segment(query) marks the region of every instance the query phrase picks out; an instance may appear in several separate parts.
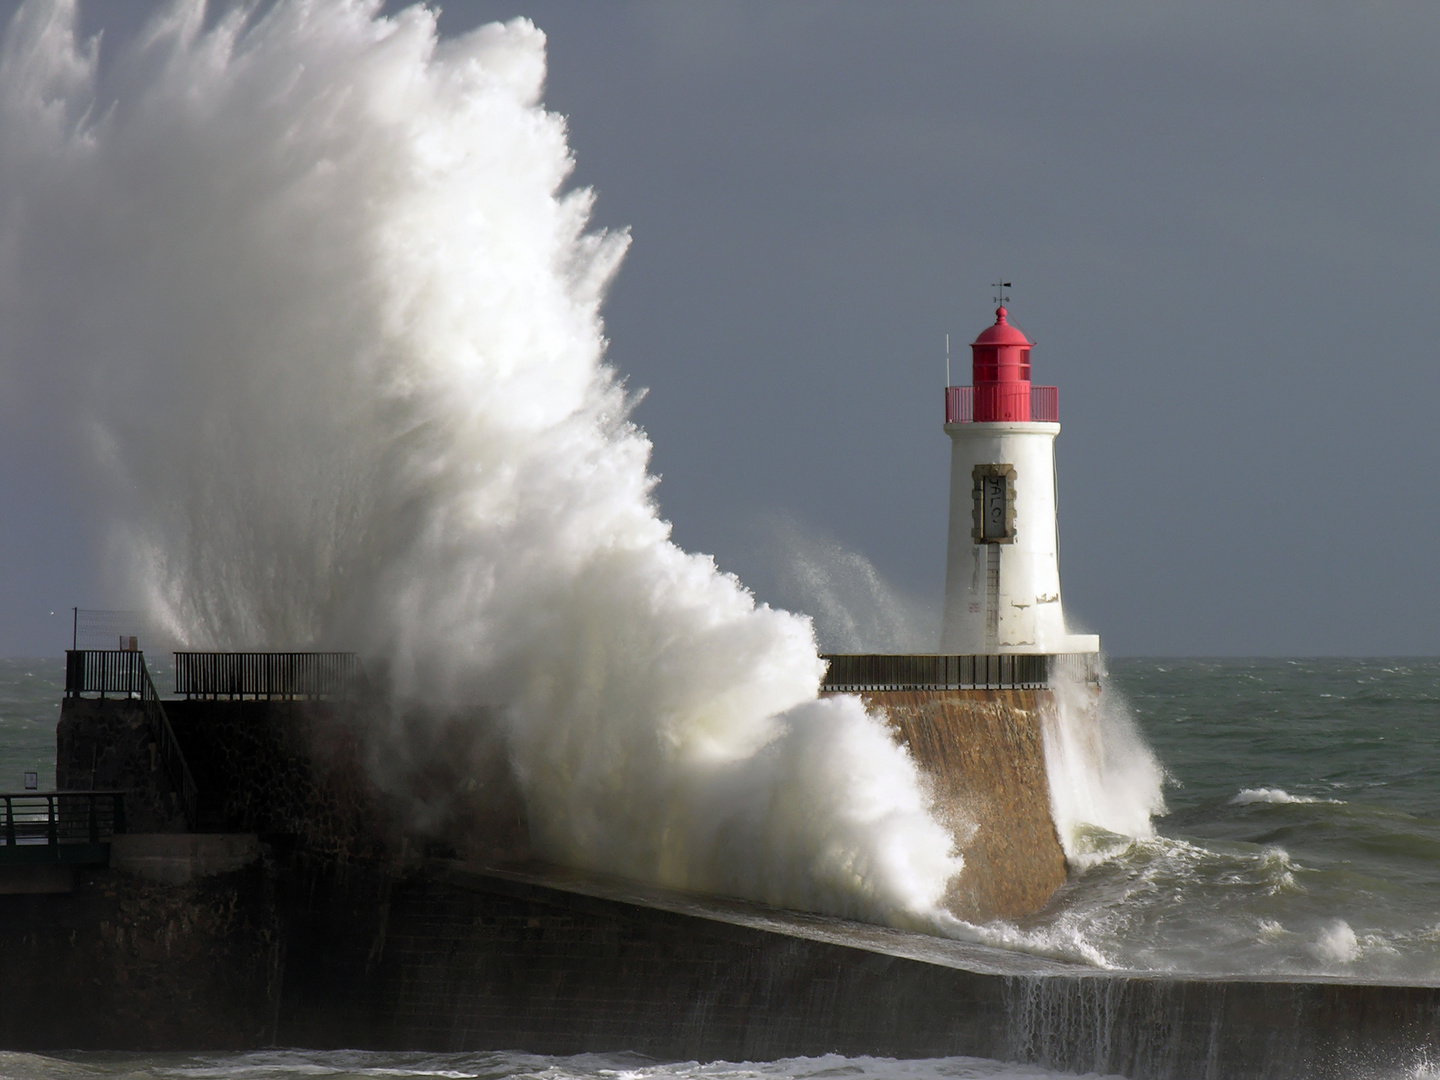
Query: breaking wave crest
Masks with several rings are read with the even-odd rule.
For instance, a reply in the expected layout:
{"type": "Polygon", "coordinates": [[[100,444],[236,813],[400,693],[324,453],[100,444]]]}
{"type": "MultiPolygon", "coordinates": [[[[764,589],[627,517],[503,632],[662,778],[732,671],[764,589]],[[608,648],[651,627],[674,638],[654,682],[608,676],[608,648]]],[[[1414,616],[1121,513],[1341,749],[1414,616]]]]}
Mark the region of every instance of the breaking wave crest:
{"type": "Polygon", "coordinates": [[[661,883],[906,924],[929,924],[960,860],[931,810],[915,764],[854,698],[817,699],[822,667],[808,619],[764,606],[709,558],[678,549],[655,506],[647,436],[627,418],[635,399],[606,361],[600,303],[629,238],[590,227],[592,192],[565,188],[572,166],[564,119],[544,109],[545,36],[524,18],[441,42],[433,13],[419,6],[382,18],[379,0],[239,5],[208,22],[203,0],[168,3],[127,48],[101,62],[99,41],[77,40],[74,2],[27,0],[7,30],[0,66],[0,374],[9,388],[3,421],[72,448],[78,486],[96,494],[112,579],[192,648],[358,648],[383,672],[407,720],[381,759],[404,765],[404,739],[440,717],[498,726],[537,848],[544,857],[661,883]]]}
{"type": "Polygon", "coordinates": [[[1340,805],[1340,800],[1320,799],[1316,797],[1291,795],[1281,788],[1244,788],[1229,801],[1233,805],[1248,805],[1260,803],[1281,804],[1310,804],[1324,802],[1340,805]]]}

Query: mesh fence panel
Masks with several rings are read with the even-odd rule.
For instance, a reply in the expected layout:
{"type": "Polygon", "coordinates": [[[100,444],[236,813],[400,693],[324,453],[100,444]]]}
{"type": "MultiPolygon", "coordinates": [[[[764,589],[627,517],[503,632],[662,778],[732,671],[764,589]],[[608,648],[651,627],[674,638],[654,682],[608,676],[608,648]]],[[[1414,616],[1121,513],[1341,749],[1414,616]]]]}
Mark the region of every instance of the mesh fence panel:
{"type": "Polygon", "coordinates": [[[136,611],[84,609],[77,609],[73,611],[74,627],[74,649],[113,650],[131,648],[130,639],[135,638],[135,648],[145,648],[143,616],[136,611]]]}

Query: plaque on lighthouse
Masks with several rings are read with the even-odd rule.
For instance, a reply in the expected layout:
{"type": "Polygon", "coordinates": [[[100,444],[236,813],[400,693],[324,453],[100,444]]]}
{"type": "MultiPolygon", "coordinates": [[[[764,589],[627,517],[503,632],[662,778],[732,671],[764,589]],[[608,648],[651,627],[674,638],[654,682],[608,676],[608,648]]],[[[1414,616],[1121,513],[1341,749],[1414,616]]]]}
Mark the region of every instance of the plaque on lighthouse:
{"type": "Polygon", "coordinates": [[[1014,538],[1014,483],[1015,471],[1013,466],[1000,464],[975,465],[973,472],[975,501],[973,537],[978,544],[1010,543],[1014,538]]]}

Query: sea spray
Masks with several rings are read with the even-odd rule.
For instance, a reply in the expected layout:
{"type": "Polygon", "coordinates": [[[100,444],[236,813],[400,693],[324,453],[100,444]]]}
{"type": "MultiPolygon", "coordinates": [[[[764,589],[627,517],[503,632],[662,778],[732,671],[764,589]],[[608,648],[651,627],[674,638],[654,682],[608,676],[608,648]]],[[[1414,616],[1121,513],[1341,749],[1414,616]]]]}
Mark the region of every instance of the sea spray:
{"type": "MultiPolygon", "coordinates": [[[[73,2],[26,0],[9,28],[0,60],[0,367],[8,425],[60,429],[97,497],[113,578],[191,647],[358,647],[387,678],[406,722],[387,733],[398,741],[432,716],[490,715],[503,735],[537,849],[549,858],[657,882],[902,923],[928,922],[959,863],[949,832],[934,819],[916,765],[854,698],[816,699],[821,669],[809,620],[763,606],[709,558],[677,549],[653,502],[647,437],[627,418],[634,400],[605,359],[599,305],[628,238],[590,229],[591,193],[564,188],[572,167],[563,119],[543,109],[544,35],[525,19],[440,42],[433,13],[419,7],[381,18],[378,0],[239,6],[210,19],[201,0],[167,4],[126,49],[101,63],[99,41],[77,41],[73,2]]],[[[378,757],[398,769],[406,759],[398,743],[378,757]]]]}
{"type": "Polygon", "coordinates": [[[1108,685],[1098,688],[1077,679],[1061,678],[1054,689],[1054,708],[1045,714],[1044,745],[1053,819],[1071,866],[1082,868],[1115,849],[1116,841],[1154,836],[1152,817],[1166,813],[1163,792],[1165,772],[1140,733],[1124,699],[1108,685]]]}
{"type": "Polygon", "coordinates": [[[940,616],[939,605],[905,594],[893,586],[865,555],[829,537],[816,534],[791,517],[777,514],[763,520],[758,531],[764,535],[764,565],[774,575],[766,591],[788,606],[807,613],[813,620],[820,645],[824,651],[842,653],[935,653],[938,644],[940,616]]]}

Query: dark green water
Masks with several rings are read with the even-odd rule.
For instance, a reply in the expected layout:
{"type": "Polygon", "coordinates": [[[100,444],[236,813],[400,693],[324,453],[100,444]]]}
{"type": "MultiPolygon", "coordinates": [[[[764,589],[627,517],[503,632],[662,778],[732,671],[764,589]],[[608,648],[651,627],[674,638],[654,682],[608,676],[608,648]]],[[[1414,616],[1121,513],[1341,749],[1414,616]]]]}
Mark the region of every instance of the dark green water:
{"type": "Polygon", "coordinates": [[[1389,980],[1440,981],[1440,659],[1112,660],[1108,691],[1120,698],[1168,775],[1165,796],[1168,813],[1155,818],[1153,838],[1093,834],[1086,863],[1043,916],[1024,928],[1046,946],[1110,966],[1215,973],[1321,973],[1389,980]]]}
{"type": "Polygon", "coordinates": [[[41,790],[53,788],[55,777],[55,728],[58,721],[64,684],[64,663],[62,658],[46,659],[0,659],[0,790],[17,791],[23,788],[23,774],[27,771],[37,772],[41,790]]]}

